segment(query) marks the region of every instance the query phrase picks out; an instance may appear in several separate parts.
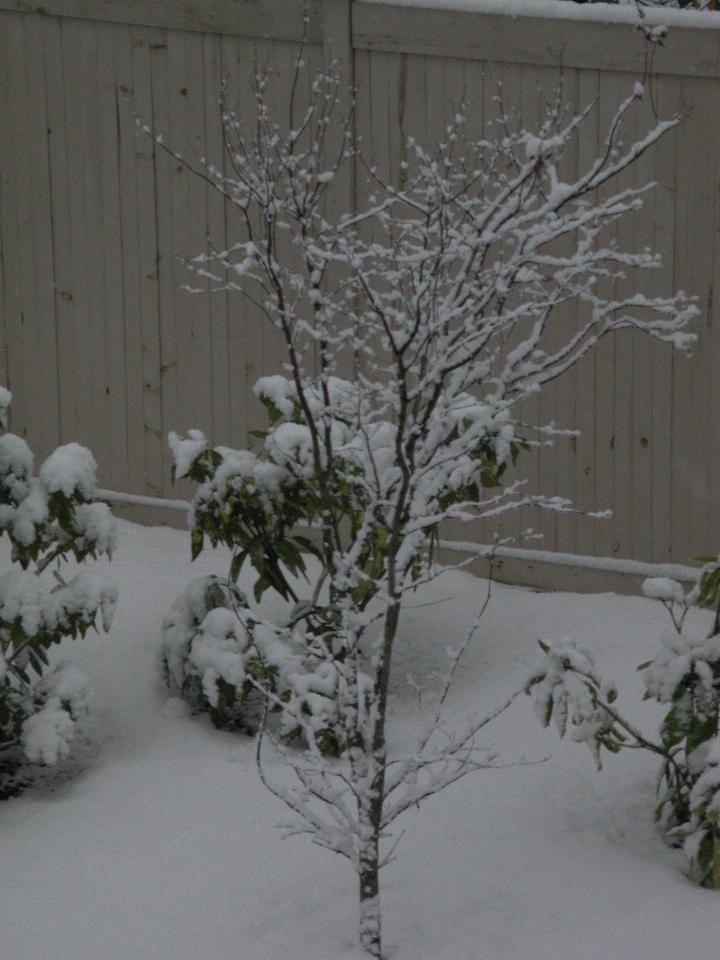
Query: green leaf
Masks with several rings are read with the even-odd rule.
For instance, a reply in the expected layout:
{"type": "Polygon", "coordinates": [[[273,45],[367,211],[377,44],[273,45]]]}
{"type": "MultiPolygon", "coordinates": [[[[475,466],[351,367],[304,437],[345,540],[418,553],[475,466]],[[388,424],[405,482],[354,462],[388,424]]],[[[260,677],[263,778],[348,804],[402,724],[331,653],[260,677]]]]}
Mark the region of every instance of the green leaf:
{"type": "MultiPolygon", "coordinates": [[[[548,727],[552,718],[553,710],[554,705],[552,699],[548,699],[545,709],[543,719],[543,726],[548,727]]],[[[564,731],[561,731],[561,737],[562,735],[564,731]]]]}
{"type": "Polygon", "coordinates": [[[199,556],[203,549],[204,543],[203,531],[195,527],[192,532],[191,537],[191,558],[193,561],[199,556]]]}
{"type": "Polygon", "coordinates": [[[229,579],[233,582],[237,582],[239,576],[244,562],[248,555],[247,550],[243,550],[238,553],[235,553],[233,557],[230,569],[229,579]]]}
{"type": "Polygon", "coordinates": [[[253,589],[254,600],[259,603],[264,592],[265,592],[270,588],[271,584],[264,576],[260,576],[255,583],[253,589]]]}

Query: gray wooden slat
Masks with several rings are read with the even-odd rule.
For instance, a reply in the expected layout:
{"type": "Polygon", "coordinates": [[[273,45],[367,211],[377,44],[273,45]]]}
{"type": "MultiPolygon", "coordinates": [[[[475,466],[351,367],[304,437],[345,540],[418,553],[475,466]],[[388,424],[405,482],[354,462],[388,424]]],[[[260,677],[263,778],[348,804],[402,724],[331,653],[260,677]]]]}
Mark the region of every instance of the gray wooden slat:
{"type": "MultiPolygon", "coordinates": [[[[632,391],[630,423],[631,431],[632,485],[625,495],[630,497],[629,523],[631,530],[633,555],[639,559],[650,560],[653,554],[653,451],[652,447],[653,387],[653,361],[660,346],[642,333],[635,332],[630,335],[630,347],[627,364],[632,391]]],[[[640,251],[653,246],[654,236],[652,216],[640,213],[633,215],[634,249],[640,251]]],[[[655,176],[656,156],[648,152],[633,168],[634,186],[640,186],[652,182],[655,176]]],[[[646,97],[638,111],[638,134],[653,128],[655,122],[650,97],[646,97]]],[[[648,295],[657,295],[658,270],[644,272],[641,282],[648,295]]],[[[654,209],[657,198],[654,190],[644,196],[649,215],[654,209]]],[[[658,152],[665,147],[664,143],[659,145],[658,152]]]]}
{"type": "MultiPolygon", "coordinates": [[[[512,16],[445,9],[417,8],[360,2],[353,5],[353,41],[355,48],[396,53],[410,53],[439,57],[456,57],[543,66],[573,67],[630,73],[641,77],[645,70],[645,40],[633,23],[582,22],[543,17],[512,16]]],[[[716,29],[703,30],[672,26],[672,41],[656,50],[653,68],[657,74],[717,77],[720,60],[720,34],[716,29]]]]}
{"type": "Polygon", "coordinates": [[[30,259],[23,257],[24,284],[28,282],[33,295],[27,301],[26,324],[32,331],[28,330],[28,345],[33,353],[29,356],[35,372],[31,395],[22,401],[30,404],[29,434],[37,458],[46,457],[59,441],[59,415],[57,399],[58,378],[55,310],[51,199],[48,149],[47,114],[44,85],[41,81],[44,71],[41,24],[34,18],[25,18],[23,56],[25,71],[25,101],[27,141],[26,166],[28,195],[20,195],[29,230],[30,259]]]}
{"type": "MultiPolygon", "coordinates": [[[[712,258],[711,302],[707,306],[709,326],[707,348],[711,356],[711,383],[709,405],[711,418],[709,495],[710,499],[710,511],[708,519],[708,536],[712,545],[711,552],[715,554],[720,538],[720,512],[717,508],[717,479],[720,475],[720,391],[716,386],[720,380],[720,240],[716,224],[713,236],[713,241],[709,253],[712,258]]],[[[720,159],[716,154],[712,160],[710,173],[714,212],[716,219],[720,213],[720,159]]],[[[716,116],[712,122],[711,130],[714,141],[718,138],[718,121],[716,116]]],[[[717,82],[712,98],[717,99],[717,82]]]]}
{"type": "Polygon", "coordinates": [[[96,29],[97,45],[97,90],[101,224],[100,244],[102,269],[102,296],[100,307],[105,329],[106,371],[105,395],[107,399],[104,411],[109,442],[109,461],[101,466],[101,473],[107,473],[113,488],[128,489],[130,481],[127,451],[127,407],[125,402],[127,387],[127,361],[123,307],[123,279],[122,244],[118,225],[121,220],[121,206],[123,199],[120,191],[118,101],[115,78],[114,59],[115,30],[112,26],[99,24],[96,29]]]}
{"type": "MultiPolygon", "coordinates": [[[[558,436],[555,441],[554,452],[556,463],[555,488],[552,492],[567,499],[579,509],[577,481],[577,437],[558,436]]],[[[545,416],[555,417],[559,425],[566,428],[577,429],[575,420],[576,405],[575,400],[578,388],[578,372],[575,366],[556,381],[554,398],[546,409],[545,416]]],[[[543,84],[543,91],[548,102],[553,102],[557,96],[561,97],[561,102],[575,106],[577,99],[577,70],[564,70],[547,73],[543,84]]],[[[557,530],[556,549],[562,552],[573,552],[576,547],[578,515],[574,513],[562,513],[557,515],[557,530]]],[[[559,307],[556,320],[557,334],[560,342],[567,342],[577,330],[579,305],[576,301],[559,307]]],[[[579,144],[577,138],[573,138],[567,146],[561,168],[561,176],[569,180],[577,175],[579,159],[579,144]]],[[[560,245],[560,249],[568,255],[574,248],[575,239],[570,239],[560,245]]]]}
{"type": "MultiPolygon", "coordinates": [[[[74,409],[74,350],[73,254],[69,194],[69,175],[67,147],[67,120],[65,111],[63,46],[61,21],[49,18],[43,21],[44,73],[44,84],[46,96],[52,220],[52,231],[54,270],[54,293],[57,343],[59,438],[61,442],[77,439],[77,427],[74,409]]],[[[124,409],[125,403],[124,396],[120,402],[124,409]]]]}
{"type": "Polygon", "coordinates": [[[117,99],[118,155],[120,186],[120,220],[119,229],[121,244],[123,288],[122,292],[126,359],[127,448],[128,453],[129,493],[146,493],[144,394],[142,321],[140,286],[140,264],[138,256],[138,187],[136,177],[137,132],[134,113],[147,117],[147,104],[136,98],[134,79],[132,38],[129,29],[114,28],[114,66],[117,99]]]}
{"type": "MultiPolygon", "coordinates": [[[[576,461],[575,502],[579,510],[588,511],[602,508],[596,499],[595,479],[596,471],[596,439],[595,354],[591,353],[581,361],[576,369],[576,386],[574,428],[580,431],[575,441],[575,457],[576,461]]],[[[598,127],[599,120],[598,111],[594,110],[586,119],[579,135],[578,148],[578,170],[583,171],[588,169],[597,153],[599,132],[598,127]]],[[[599,94],[599,75],[597,71],[583,71],[578,72],[576,108],[578,112],[596,100],[599,94]]],[[[576,520],[576,550],[582,554],[589,555],[594,552],[596,527],[601,521],[581,516],[576,520]]],[[[578,310],[578,322],[589,320],[589,308],[579,305],[578,310]]]]}
{"type": "MultiPolygon", "coordinates": [[[[652,556],[655,562],[666,562],[672,555],[671,532],[672,472],[670,468],[672,453],[672,395],[671,391],[673,355],[672,347],[657,345],[652,353],[651,445],[652,461],[651,500],[652,556]]],[[[663,257],[663,266],[653,278],[653,286],[658,295],[668,296],[674,292],[675,178],[679,140],[676,130],[665,137],[654,154],[656,186],[646,208],[652,217],[653,231],[652,248],[663,257]]],[[[662,76],[653,83],[653,93],[660,116],[674,116],[679,110],[679,85],[676,78],[662,76]]]]}
{"type": "Polygon", "coordinates": [[[86,246],[83,257],[85,296],[85,312],[80,321],[89,370],[89,394],[80,400],[87,409],[88,429],[87,440],[98,463],[100,481],[103,485],[110,480],[111,446],[111,404],[108,368],[110,353],[107,333],[108,317],[105,309],[104,276],[106,265],[102,241],[103,233],[103,193],[100,129],[101,125],[98,66],[97,33],[95,25],[81,22],[82,31],[79,37],[81,98],[82,148],[82,207],[78,206],[77,212],[83,219],[86,246]]]}
{"type": "MultiPolygon", "coordinates": [[[[208,317],[210,341],[211,383],[208,388],[211,401],[212,435],[215,442],[228,445],[230,441],[230,387],[231,369],[229,363],[228,336],[228,294],[219,292],[210,295],[208,306],[208,317]]],[[[222,77],[221,38],[217,36],[203,36],[202,43],[204,129],[204,151],[208,162],[219,168],[223,169],[223,147],[220,102],[222,77]]],[[[216,249],[227,249],[225,206],[222,196],[210,186],[205,189],[207,230],[211,242],[216,249]]]]}
{"type": "MultiPolygon", "coordinates": [[[[595,507],[599,510],[614,510],[614,496],[616,491],[615,454],[615,379],[614,374],[615,342],[612,336],[603,339],[594,350],[595,370],[595,507]]],[[[598,97],[598,129],[599,145],[601,149],[607,135],[609,124],[627,88],[626,80],[619,80],[618,74],[600,74],[598,97]]],[[[620,545],[614,538],[615,521],[614,516],[609,520],[599,520],[595,525],[595,548],[593,552],[601,556],[619,555],[620,545]]],[[[605,296],[614,296],[614,287],[606,282],[601,282],[600,289],[605,296]]],[[[605,232],[606,239],[613,237],[615,232],[612,227],[605,232]]]]}
{"type": "Polygon", "coordinates": [[[177,291],[173,196],[178,162],[170,151],[180,151],[183,145],[176,141],[177,131],[170,126],[168,47],[167,33],[163,32],[151,46],[149,51],[152,83],[152,117],[148,118],[156,135],[161,136],[169,151],[156,148],[154,161],[155,181],[155,208],[158,250],[157,254],[160,354],[160,414],[162,426],[161,456],[162,460],[162,487],[167,496],[178,496],[178,489],[172,486],[170,454],[166,439],[169,430],[184,432],[191,425],[180,422],[178,415],[178,394],[179,390],[176,317],[175,306],[177,291]]]}
{"type": "Polygon", "coordinates": [[[716,81],[704,80],[690,81],[683,79],[685,104],[693,109],[679,129],[678,194],[687,216],[686,231],[678,234],[676,250],[682,264],[679,285],[697,295],[700,314],[696,328],[700,338],[689,362],[682,357],[677,357],[677,371],[683,366],[690,376],[690,391],[683,398],[689,405],[689,512],[689,543],[684,562],[690,562],[693,556],[714,551],[716,546],[711,542],[708,519],[716,508],[711,492],[711,436],[718,423],[712,421],[710,397],[717,388],[712,378],[712,310],[714,267],[710,254],[713,248],[717,213],[713,204],[713,166],[716,152],[718,127],[716,101],[718,86],[716,81]]]}
{"type": "MultiPolygon", "coordinates": [[[[620,556],[633,556],[633,507],[635,452],[633,445],[633,432],[635,375],[640,376],[640,371],[633,371],[633,334],[629,331],[621,331],[611,336],[613,353],[613,420],[612,443],[613,454],[612,499],[612,550],[620,556]]],[[[617,222],[614,232],[621,249],[633,252],[638,248],[637,216],[631,212],[617,222]]],[[[611,85],[603,84],[601,89],[613,107],[631,92],[629,79],[621,74],[613,76],[611,85]]],[[[622,132],[623,140],[628,144],[634,142],[640,134],[639,109],[637,105],[626,115],[622,132]]],[[[637,289],[638,277],[634,271],[627,271],[627,278],[616,281],[615,294],[619,297],[632,296],[637,289]]],[[[621,186],[633,186],[639,183],[638,168],[636,163],[614,185],[615,191],[621,186]]]]}
{"type": "Polygon", "coordinates": [[[67,172],[68,210],[70,243],[72,252],[68,282],[63,282],[63,290],[69,295],[67,316],[62,335],[65,357],[61,359],[62,376],[68,387],[69,407],[64,411],[63,426],[67,437],[89,444],[93,435],[94,366],[93,333],[88,288],[88,258],[92,258],[91,241],[88,231],[84,185],[87,165],[84,109],[85,85],[83,69],[83,42],[88,25],[80,21],[68,20],[61,24],[65,130],[65,160],[67,172]]]}
{"type": "Polygon", "coordinates": [[[22,65],[23,18],[17,15],[7,16],[4,25],[3,85],[0,91],[0,106],[4,136],[0,136],[0,228],[2,232],[3,260],[4,349],[7,365],[5,385],[13,392],[13,406],[11,410],[11,428],[21,434],[27,427],[27,413],[22,410],[23,396],[28,400],[32,379],[32,370],[24,355],[22,260],[25,250],[22,244],[19,220],[19,166],[22,161],[22,109],[20,94],[20,80],[22,65]]]}
{"type": "MultiPolygon", "coordinates": [[[[209,285],[207,281],[190,273],[180,259],[189,259],[207,252],[206,185],[183,164],[176,164],[173,180],[173,194],[175,315],[179,388],[177,413],[181,429],[198,428],[210,435],[212,430],[212,407],[210,393],[212,386],[209,316],[209,285]],[[203,293],[189,293],[182,285],[203,289],[203,293]]],[[[182,154],[193,168],[202,171],[202,159],[205,153],[204,91],[201,38],[198,34],[171,32],[167,33],[169,75],[168,86],[171,117],[170,138],[173,150],[182,154]]]]}
{"type": "MultiPolygon", "coordinates": [[[[9,137],[0,137],[0,385],[8,384],[8,376],[6,349],[8,340],[7,319],[8,302],[6,298],[6,285],[9,281],[9,269],[6,265],[6,257],[5,240],[3,232],[3,215],[4,211],[3,194],[9,190],[9,184],[5,168],[9,166],[7,155],[9,148],[9,137]]],[[[3,129],[9,129],[7,99],[8,74],[6,58],[0,58],[0,123],[3,129]]]]}
{"type": "MultiPolygon", "coordinates": [[[[247,419],[246,382],[244,367],[245,320],[244,315],[248,305],[236,294],[229,294],[227,300],[228,328],[228,365],[229,371],[228,400],[230,407],[230,416],[228,444],[235,447],[246,446],[248,423],[247,419]]],[[[226,85],[225,92],[228,107],[234,110],[239,103],[239,89],[241,85],[246,87],[250,81],[252,63],[248,64],[238,53],[238,46],[249,47],[249,41],[238,41],[234,38],[222,37],[221,42],[221,66],[226,85]]],[[[241,227],[239,213],[228,203],[225,210],[225,248],[238,239],[237,233],[241,227]]],[[[223,154],[223,169],[226,176],[232,176],[232,165],[228,156],[223,154]]]]}
{"type": "MultiPolygon", "coordinates": [[[[30,0],[0,0],[0,10],[94,21],[118,23],[137,26],[168,28],[199,33],[205,32],[250,37],[271,37],[296,41],[302,36],[302,24],[299,6],[289,12],[287,4],[271,0],[213,0],[209,3],[202,0],[43,0],[42,5],[30,0]]],[[[311,15],[311,38],[316,41],[320,40],[321,21],[319,4],[314,0],[307,2],[311,15]]]]}
{"type": "MultiPolygon", "coordinates": [[[[148,495],[158,495],[163,491],[165,479],[163,468],[163,446],[165,442],[162,421],[161,395],[159,301],[155,204],[155,145],[151,139],[136,129],[134,134],[136,188],[135,193],[136,211],[138,275],[143,411],[144,487],[148,495]]],[[[152,83],[150,59],[150,46],[163,40],[162,31],[140,31],[135,28],[131,31],[134,104],[138,116],[152,119],[152,83]]]]}

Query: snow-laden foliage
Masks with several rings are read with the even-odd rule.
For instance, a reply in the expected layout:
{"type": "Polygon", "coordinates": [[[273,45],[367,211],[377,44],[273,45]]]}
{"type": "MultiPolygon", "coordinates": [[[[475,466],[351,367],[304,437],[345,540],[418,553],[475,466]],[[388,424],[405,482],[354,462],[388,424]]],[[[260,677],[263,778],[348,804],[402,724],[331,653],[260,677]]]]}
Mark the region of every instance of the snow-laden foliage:
{"type": "Polygon", "coordinates": [[[646,597],[658,600],[666,607],[674,628],[662,637],[656,658],[639,666],[646,686],[645,696],[669,707],[660,728],[659,742],[646,737],[617,711],[615,688],[602,683],[589,652],[567,639],[541,643],[542,657],[527,686],[545,726],[554,720],[562,737],[570,726],[574,738],[588,745],[599,764],[602,747],[616,753],[623,748],[651,750],[663,759],[659,783],[660,800],[655,817],[664,823],[670,841],[682,840],[687,857],[696,866],[700,881],[720,889],[720,562],[716,559],[704,566],[698,586],[686,594],[679,582],[666,578],[651,578],[642,585],[646,597]],[[686,625],[687,612],[695,603],[716,608],[713,626],[708,636],[686,625]]]}
{"type": "MultiPolygon", "coordinates": [[[[59,447],[46,459],[35,477],[33,456],[25,440],[8,432],[0,437],[0,531],[11,540],[14,567],[0,575],[0,798],[19,790],[22,778],[18,773],[25,760],[50,765],[67,756],[78,718],[87,708],[90,696],[88,678],[74,665],[63,662],[47,673],[49,648],[66,637],[82,636],[99,622],[108,631],[118,595],[112,580],[93,571],[83,571],[66,581],[60,573],[60,563],[69,557],[81,561],[114,551],[116,540],[115,523],[106,504],[94,502],[96,464],[89,451],[75,443],[59,447]]],[[[0,391],[0,414],[5,427],[11,396],[3,387],[0,391]]]]}
{"type": "Polygon", "coordinates": [[[263,693],[272,699],[271,711],[278,715],[274,728],[285,743],[307,742],[306,733],[323,754],[339,754],[342,745],[336,698],[337,676],[334,666],[315,654],[306,642],[306,628],[302,621],[279,626],[265,622],[250,610],[245,597],[232,581],[210,576],[193,581],[175,603],[163,623],[163,653],[169,685],[195,708],[207,712],[214,726],[256,733],[265,707],[263,693]]]}
{"type": "MultiPolygon", "coordinates": [[[[271,112],[270,74],[255,77],[255,114],[243,117],[222,103],[228,173],[206,161],[202,174],[234,208],[243,233],[232,246],[197,256],[189,265],[216,290],[239,292],[278,333],[287,348],[285,368],[255,385],[271,421],[251,451],[212,446],[198,430],[170,438],[176,473],[199,483],[190,518],[194,556],[207,538],[233,549],[232,584],[246,562],[256,571],[255,599],[271,589],[293,605],[283,623],[266,623],[236,603],[236,625],[222,612],[207,630],[200,618],[182,625],[184,661],[211,707],[226,665],[234,680],[246,677],[266,704],[258,756],[260,775],[296,816],[289,831],[308,833],[315,842],[350,859],[360,879],[360,941],[373,956],[381,955],[378,871],[390,855],[384,844],[397,817],[468,772],[491,764],[476,739],[491,717],[480,715],[452,728],[444,718],[451,682],[478,624],[449,651],[449,667],[433,696],[426,691],[418,742],[392,757],[385,742],[389,683],[398,624],[408,593],[440,571],[433,548],[443,521],[493,519],[521,506],[567,511],[573,505],[555,496],[528,496],[509,470],[525,448],[552,435],[555,425],[522,423],[518,405],[568,370],[614,330],[633,329],[683,349],[694,339],[686,327],[698,310],[687,296],[617,295],[615,279],[661,266],[653,253],[621,250],[612,237],[615,221],[639,209],[646,187],[624,186],[617,177],[677,124],[677,118],[659,121],[635,142],[622,144],[623,122],[644,95],[640,85],[620,104],[596,156],[580,167],[563,156],[579,140],[592,106],[574,117],[555,105],[536,130],[519,127],[507,116],[480,138],[469,136],[470,107],[461,106],[434,148],[408,138],[399,185],[386,184],[369,163],[363,209],[330,217],[328,202],[358,160],[351,111],[338,74],[308,77],[300,54],[287,116],[281,120],[271,112]],[[240,662],[256,644],[260,625],[300,652],[300,669],[281,682],[251,675],[240,662]],[[296,783],[274,779],[264,759],[269,739],[294,770],[296,783]],[[296,722],[308,750],[289,752],[273,728],[275,710],[283,731],[296,722]],[[575,304],[576,329],[562,336],[556,315],[575,304]],[[340,757],[327,757],[326,731],[332,730],[340,757]]],[[[596,731],[603,727],[588,704],[572,725],[596,731]]]]}
{"type": "Polygon", "coordinates": [[[552,719],[562,738],[569,730],[574,740],[587,744],[594,753],[597,763],[601,766],[600,747],[603,746],[615,753],[619,747],[611,716],[603,709],[602,702],[612,703],[617,697],[615,688],[604,684],[596,673],[595,664],[589,651],[565,638],[554,644],[539,641],[545,655],[542,665],[542,673],[531,681],[536,712],[546,727],[552,719]]]}

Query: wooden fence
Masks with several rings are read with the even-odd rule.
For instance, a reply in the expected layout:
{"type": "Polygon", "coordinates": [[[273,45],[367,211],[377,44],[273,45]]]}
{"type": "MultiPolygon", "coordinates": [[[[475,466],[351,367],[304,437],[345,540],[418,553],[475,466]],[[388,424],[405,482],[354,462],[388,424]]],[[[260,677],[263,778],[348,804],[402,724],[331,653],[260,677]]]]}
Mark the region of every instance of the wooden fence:
{"type": "MultiPolygon", "coordinates": [[[[0,0],[0,216],[2,315],[0,378],[15,394],[12,429],[27,436],[40,457],[58,443],[77,439],[95,451],[103,487],[156,496],[181,496],[184,488],[171,487],[166,432],[199,426],[216,442],[241,446],[260,415],[250,387],[259,375],[279,369],[278,341],[238,300],[226,295],[190,295],[180,287],[188,278],[179,258],[232,239],[234,222],[218,196],[136,129],[135,114],[153,126],[182,155],[222,158],[218,97],[222,77],[240,106],[252,104],[248,78],[259,61],[276,71],[281,99],[302,28],[298,7],[287,0],[44,0],[42,7],[25,0],[0,0]]],[[[535,401],[532,414],[582,431],[526,459],[530,489],[571,497],[583,510],[612,508],[612,520],[519,516],[510,530],[533,524],[545,533],[544,550],[684,563],[697,553],[720,548],[720,511],[715,509],[720,461],[720,341],[716,300],[720,121],[720,30],[677,27],[653,58],[652,101],[626,139],[652,121],[651,106],[664,116],[689,109],[688,119],[630,172],[629,182],[658,181],[641,214],[616,229],[619,242],[659,250],[667,264],[642,289],[657,294],[683,289],[698,296],[700,341],[690,360],[633,333],[619,334],[535,401]]],[[[462,94],[471,99],[476,130],[490,129],[498,92],[531,125],[559,83],[571,108],[598,98],[598,111],[571,162],[586,163],[596,154],[608,117],[647,67],[644,37],[630,25],[326,0],[311,7],[310,65],[319,69],[330,56],[341,59],[348,86],[358,89],[357,126],[366,150],[387,176],[398,177],[406,135],[436,140],[462,94]]],[[[360,174],[335,201],[352,206],[363,186],[360,174]]],[[[467,541],[467,529],[450,532],[467,541]]]]}

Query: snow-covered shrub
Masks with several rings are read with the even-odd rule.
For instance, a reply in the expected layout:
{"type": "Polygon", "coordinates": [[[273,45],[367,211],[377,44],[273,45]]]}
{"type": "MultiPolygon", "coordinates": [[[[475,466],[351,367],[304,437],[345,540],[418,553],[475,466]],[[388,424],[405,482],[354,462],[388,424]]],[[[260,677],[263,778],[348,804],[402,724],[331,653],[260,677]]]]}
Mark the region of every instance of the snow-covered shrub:
{"type": "Polygon", "coordinates": [[[562,737],[567,733],[589,746],[600,768],[602,748],[617,754],[623,748],[648,750],[662,758],[656,815],[671,842],[683,841],[685,851],[703,884],[720,888],[720,562],[714,560],[704,566],[698,586],[686,593],[678,582],[667,578],[650,578],[643,583],[644,596],[660,601],[667,609],[674,628],[661,638],[659,651],[653,660],[640,665],[646,688],[645,699],[653,699],[668,707],[656,740],[647,737],[621,715],[616,704],[617,690],[601,681],[590,652],[569,640],[541,642],[542,657],[528,684],[527,691],[533,697],[539,717],[546,727],[553,720],[562,737]],[[695,604],[715,607],[714,624],[708,636],[686,625],[687,611],[695,604]]]}
{"type": "Polygon", "coordinates": [[[275,690],[276,668],[261,657],[250,628],[249,613],[244,595],[233,583],[213,576],[207,576],[193,581],[173,605],[163,624],[163,652],[168,684],[196,708],[208,712],[215,726],[254,732],[257,725],[257,711],[253,709],[252,696],[255,691],[250,678],[263,679],[270,689],[275,690]]]}
{"type": "MultiPolygon", "coordinates": [[[[8,537],[12,546],[11,560],[16,567],[0,575],[0,798],[16,792],[20,786],[17,774],[24,760],[51,765],[67,755],[78,716],[88,708],[89,680],[74,665],[63,662],[47,673],[49,648],[67,637],[82,637],[99,620],[106,631],[110,627],[117,597],[116,586],[108,577],[86,570],[65,581],[60,572],[61,561],[70,558],[80,561],[103,554],[111,555],[116,543],[115,523],[106,504],[94,502],[96,464],[90,452],[74,442],[58,448],[44,461],[37,476],[33,475],[33,456],[25,440],[8,432],[0,437],[0,532],[8,537]]],[[[8,391],[0,387],[0,408],[3,428],[11,397],[8,391]]]]}
{"type": "MultiPolygon", "coordinates": [[[[276,376],[263,378],[254,388],[268,410],[270,425],[247,451],[209,445],[199,431],[171,437],[176,473],[199,483],[190,518],[194,556],[208,539],[232,549],[231,583],[247,561],[256,575],[255,598],[272,589],[289,603],[281,623],[264,623],[300,660],[269,683],[250,677],[269,708],[277,707],[282,732],[296,726],[308,749],[289,751],[272,729],[261,723],[258,763],[264,782],[295,814],[294,830],[350,860],[359,878],[361,944],[375,957],[381,956],[379,870],[388,858],[382,847],[396,818],[467,773],[490,765],[475,742],[490,717],[469,718],[459,729],[449,729],[444,710],[453,677],[478,624],[448,650],[448,672],[420,701],[425,711],[416,743],[393,756],[386,741],[390,679],[399,625],[408,594],[441,572],[433,548],[442,522],[493,520],[520,506],[568,511],[572,505],[556,496],[527,496],[520,477],[508,483],[508,468],[523,446],[551,436],[555,425],[523,422],[518,407],[571,367],[616,329],[636,329],[682,349],[695,339],[685,328],[698,310],[685,294],[651,299],[637,292],[618,297],[615,278],[661,265],[653,253],[621,251],[612,238],[616,220],[638,209],[644,189],[615,180],[679,121],[661,121],[632,144],[623,145],[623,125],[644,92],[638,83],[612,119],[597,157],[578,167],[573,150],[593,107],[570,117],[558,102],[535,131],[526,130],[507,116],[478,139],[469,134],[468,108],[462,104],[433,148],[408,138],[401,185],[386,184],[371,164],[360,210],[341,212],[326,200],[338,186],[336,177],[357,155],[351,111],[340,75],[307,76],[304,56],[298,56],[287,117],[273,114],[269,73],[256,76],[253,116],[241,116],[222,104],[227,165],[207,163],[203,175],[237,210],[238,240],[195,258],[190,265],[217,289],[242,293],[274,328],[285,346],[285,363],[276,376]],[[263,760],[269,741],[290,765],[298,780],[277,779],[263,760]],[[578,304],[576,327],[566,337],[555,313],[578,304]],[[310,526],[312,536],[298,535],[295,524],[310,526]]],[[[249,638],[224,635],[235,664],[245,642],[252,646],[262,619],[238,609],[237,618],[249,638]]],[[[204,674],[212,697],[218,668],[208,661],[204,674]]],[[[199,621],[188,650],[202,649],[199,621]]],[[[177,156],[158,134],[157,147],[177,156]]]]}
{"type": "Polygon", "coordinates": [[[232,581],[208,575],[193,581],[173,605],[163,624],[163,655],[168,685],[196,709],[207,713],[215,727],[256,733],[265,710],[278,715],[277,730],[286,743],[306,742],[305,728],[313,730],[313,740],[323,754],[339,754],[341,745],[335,693],[337,682],[332,665],[314,658],[309,654],[301,622],[279,627],[262,621],[249,609],[245,596],[232,581]]]}

